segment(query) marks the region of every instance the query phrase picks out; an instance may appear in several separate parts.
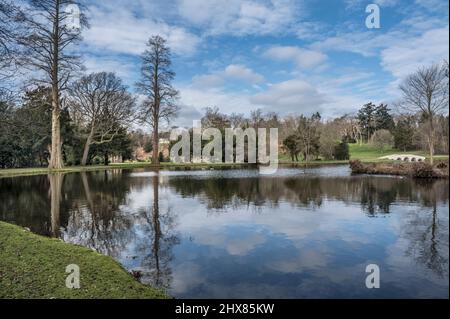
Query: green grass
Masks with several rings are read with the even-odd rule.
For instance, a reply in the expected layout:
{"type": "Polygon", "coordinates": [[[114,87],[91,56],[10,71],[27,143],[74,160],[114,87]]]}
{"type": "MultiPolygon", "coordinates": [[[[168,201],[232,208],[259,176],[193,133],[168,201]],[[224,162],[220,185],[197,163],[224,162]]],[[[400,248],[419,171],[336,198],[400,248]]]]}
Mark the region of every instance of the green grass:
{"type": "Polygon", "coordinates": [[[375,161],[382,157],[395,154],[410,154],[414,155],[427,156],[424,152],[418,151],[408,151],[406,152],[391,148],[386,149],[381,151],[369,144],[361,144],[363,145],[355,144],[350,144],[349,146],[351,157],[351,159],[357,159],[363,161],[375,161]]]}
{"type": "MultiPolygon", "coordinates": [[[[363,162],[368,162],[372,163],[381,162],[387,160],[381,160],[380,157],[396,154],[409,154],[423,156],[428,158],[429,157],[427,153],[422,151],[408,151],[406,152],[391,148],[381,151],[369,144],[349,144],[350,156],[351,160],[359,160],[363,162]]],[[[323,164],[335,164],[348,163],[348,161],[322,160],[324,161],[317,161],[308,163],[310,164],[314,163],[323,164]]],[[[292,163],[290,158],[288,155],[279,156],[282,163],[292,163]]],[[[438,160],[448,160],[448,155],[436,155],[434,158],[438,160]]]]}
{"type": "Polygon", "coordinates": [[[159,290],[143,285],[137,281],[110,257],[104,256],[89,249],[36,235],[16,226],[0,222],[0,299],[10,299],[14,298],[27,299],[48,299],[52,298],[61,299],[107,299],[158,299],[169,298],[159,290]],[[65,284],[66,276],[65,269],[68,264],[77,264],[80,268],[80,289],[68,289],[65,284]]]}

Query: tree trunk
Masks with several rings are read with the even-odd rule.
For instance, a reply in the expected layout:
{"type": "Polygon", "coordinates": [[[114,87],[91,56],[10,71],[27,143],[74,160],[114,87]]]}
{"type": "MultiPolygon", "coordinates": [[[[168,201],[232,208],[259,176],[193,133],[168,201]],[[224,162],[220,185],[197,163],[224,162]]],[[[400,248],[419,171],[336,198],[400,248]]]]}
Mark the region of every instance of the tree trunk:
{"type": "MultiPolygon", "coordinates": [[[[52,101],[53,106],[52,115],[52,127],[51,131],[52,135],[51,152],[49,165],[49,169],[59,169],[63,168],[62,153],[61,133],[60,122],[60,116],[59,101],[53,97],[53,103],[52,101]]],[[[55,96],[55,94],[52,95],[55,96]]]]}
{"type": "Polygon", "coordinates": [[[156,165],[159,165],[159,131],[158,133],[159,128],[159,124],[156,119],[154,124],[153,139],[152,144],[153,142],[153,150],[152,159],[152,163],[156,165]]]}
{"type": "Polygon", "coordinates": [[[104,165],[107,166],[109,165],[109,155],[107,151],[104,153],[104,165]]]}
{"type": "Polygon", "coordinates": [[[82,166],[86,166],[87,164],[88,157],[90,148],[90,146],[92,142],[94,131],[94,126],[92,126],[85,145],[82,159],[81,164],[82,166]]]}
{"type": "Polygon", "coordinates": [[[59,33],[59,8],[60,4],[58,0],[56,3],[56,14],[53,27],[54,31],[52,37],[52,48],[53,52],[52,57],[52,73],[51,77],[52,83],[52,142],[49,169],[59,169],[63,168],[62,152],[61,151],[62,146],[61,139],[60,116],[59,71],[59,33]]]}
{"type": "Polygon", "coordinates": [[[434,116],[430,115],[430,131],[429,142],[430,160],[430,164],[433,165],[434,163],[434,128],[433,117],[434,116]]]}

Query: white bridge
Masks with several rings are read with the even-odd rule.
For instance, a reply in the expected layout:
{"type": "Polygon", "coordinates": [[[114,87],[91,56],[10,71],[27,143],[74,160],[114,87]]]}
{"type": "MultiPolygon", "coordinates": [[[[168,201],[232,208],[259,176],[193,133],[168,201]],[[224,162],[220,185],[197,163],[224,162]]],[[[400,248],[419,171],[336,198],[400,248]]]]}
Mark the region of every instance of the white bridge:
{"type": "Polygon", "coordinates": [[[413,155],[409,154],[392,154],[394,155],[385,156],[378,159],[380,159],[397,161],[412,162],[424,162],[426,158],[422,156],[413,155]]]}

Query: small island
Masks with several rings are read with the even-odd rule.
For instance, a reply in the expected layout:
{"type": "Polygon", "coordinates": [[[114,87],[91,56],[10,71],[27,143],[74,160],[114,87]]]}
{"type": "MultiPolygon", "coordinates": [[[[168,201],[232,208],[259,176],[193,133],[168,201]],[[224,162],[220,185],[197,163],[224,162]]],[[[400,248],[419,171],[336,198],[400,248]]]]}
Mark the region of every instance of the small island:
{"type": "Polygon", "coordinates": [[[426,162],[389,162],[367,163],[363,163],[359,160],[354,160],[349,162],[353,173],[354,174],[384,175],[393,175],[406,176],[416,178],[425,178],[429,179],[444,178],[448,179],[449,174],[448,161],[439,161],[433,165],[426,162]]]}

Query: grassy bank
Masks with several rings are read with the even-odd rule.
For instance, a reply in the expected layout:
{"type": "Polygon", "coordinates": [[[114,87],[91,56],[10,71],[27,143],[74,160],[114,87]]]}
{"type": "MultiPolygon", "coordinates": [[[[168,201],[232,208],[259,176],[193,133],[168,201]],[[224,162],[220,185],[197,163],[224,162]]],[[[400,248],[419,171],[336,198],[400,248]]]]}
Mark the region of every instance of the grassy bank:
{"type": "Polygon", "coordinates": [[[0,222],[0,298],[58,298],[96,298],[100,299],[109,298],[117,299],[156,298],[168,298],[161,291],[144,285],[138,282],[117,263],[109,257],[104,256],[86,248],[65,243],[59,240],[51,239],[33,234],[19,227],[0,222]],[[66,276],[65,269],[68,264],[75,264],[80,266],[81,282],[81,289],[68,289],[65,285],[66,276]]]}

